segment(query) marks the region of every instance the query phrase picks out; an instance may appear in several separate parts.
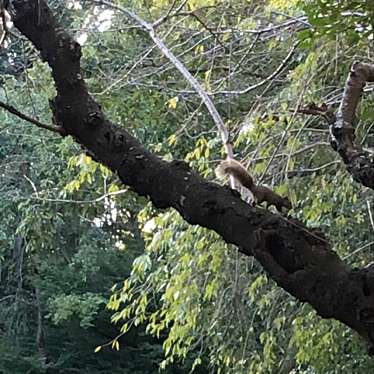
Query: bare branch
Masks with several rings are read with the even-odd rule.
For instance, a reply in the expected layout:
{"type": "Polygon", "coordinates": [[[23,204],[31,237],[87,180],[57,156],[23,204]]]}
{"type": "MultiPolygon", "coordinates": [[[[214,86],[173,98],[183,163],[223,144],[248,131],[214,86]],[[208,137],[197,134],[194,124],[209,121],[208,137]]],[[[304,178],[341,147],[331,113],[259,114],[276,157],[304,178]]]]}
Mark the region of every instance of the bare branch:
{"type": "Polygon", "coordinates": [[[31,197],[32,199],[51,202],[64,203],[64,204],[68,203],[81,205],[84,204],[95,204],[102,201],[107,199],[109,197],[120,195],[126,193],[130,192],[129,191],[128,189],[123,189],[113,192],[109,192],[102,195],[97,198],[89,200],[81,200],[65,199],[53,198],[41,197],[39,192],[34,187],[34,193],[31,197]]]}
{"type": "Polygon", "coordinates": [[[57,133],[61,135],[67,135],[66,131],[61,127],[53,126],[41,123],[41,122],[26,115],[17,110],[16,108],[1,101],[0,102],[0,107],[1,107],[9,112],[26,121],[35,125],[40,128],[41,128],[57,133]]]}
{"type": "Polygon", "coordinates": [[[248,93],[264,85],[269,82],[273,79],[284,69],[291,59],[291,58],[295,51],[299,43],[300,42],[296,42],[292,47],[289,52],[274,72],[267,77],[261,81],[257,83],[242,90],[224,90],[217,92],[213,92],[212,95],[240,95],[248,93]]]}
{"type": "Polygon", "coordinates": [[[202,20],[202,18],[198,15],[196,10],[192,10],[194,11],[184,12],[180,12],[177,14],[175,15],[184,16],[190,16],[194,18],[201,24],[204,29],[208,31],[211,35],[221,46],[221,47],[225,48],[224,46],[219,39],[218,34],[202,20]]]}
{"type": "Polygon", "coordinates": [[[217,110],[211,99],[194,76],[186,68],[181,62],[170,50],[161,39],[157,36],[153,25],[145,21],[136,14],[128,9],[105,0],[92,0],[93,2],[101,5],[105,5],[113,9],[120,11],[143,27],[143,28],[149,35],[159,49],[172,63],[180,72],[194,89],[203,101],[211,116],[220,134],[226,153],[229,158],[233,158],[233,150],[229,138],[229,134],[220,115],[217,110]]]}
{"type": "Polygon", "coordinates": [[[347,79],[342,99],[336,115],[336,121],[334,125],[335,128],[342,128],[347,125],[351,127],[355,118],[355,114],[363,89],[367,82],[374,82],[374,65],[355,61],[352,65],[351,70],[347,79]]]}
{"type": "Polygon", "coordinates": [[[370,156],[361,149],[360,145],[354,143],[355,134],[354,125],[356,113],[356,109],[363,91],[366,82],[374,82],[374,65],[356,61],[352,64],[350,72],[346,81],[341,103],[337,111],[335,121],[332,122],[330,126],[331,144],[334,150],[338,152],[347,166],[347,170],[351,173],[354,179],[360,183],[370,188],[374,189],[374,162],[370,156]]]}
{"type": "Polygon", "coordinates": [[[303,176],[310,175],[310,174],[318,172],[324,169],[334,165],[340,164],[342,162],[339,160],[335,160],[330,162],[329,162],[317,167],[313,168],[305,168],[294,170],[287,171],[287,176],[288,178],[292,178],[296,176],[302,177],[303,176]]]}
{"type": "Polygon", "coordinates": [[[346,81],[344,90],[338,110],[335,115],[324,103],[320,107],[312,103],[303,108],[298,108],[295,112],[306,114],[323,116],[327,121],[329,125],[330,135],[330,142],[333,149],[338,152],[346,166],[348,171],[356,181],[368,187],[374,189],[374,159],[369,155],[373,152],[364,148],[359,145],[355,144],[355,131],[354,124],[356,117],[356,110],[365,86],[367,82],[374,82],[374,65],[355,61],[352,65],[346,81]]]}
{"type": "Polygon", "coordinates": [[[239,32],[258,35],[262,34],[271,33],[272,33],[277,30],[282,29],[286,29],[295,24],[300,23],[303,25],[303,29],[307,28],[311,28],[311,25],[307,22],[307,17],[303,16],[295,18],[294,18],[288,21],[286,21],[280,24],[276,25],[269,26],[262,29],[240,29],[230,28],[215,32],[218,33],[224,33],[239,32]]]}
{"type": "MultiPolygon", "coordinates": [[[[174,0],[173,3],[169,9],[166,14],[152,24],[153,27],[156,28],[161,24],[167,19],[170,17],[173,10],[176,4],[176,1],[178,0],[174,0]]],[[[181,11],[188,1],[189,0],[183,0],[179,6],[173,13],[174,14],[179,14],[180,10],[181,11]]]]}

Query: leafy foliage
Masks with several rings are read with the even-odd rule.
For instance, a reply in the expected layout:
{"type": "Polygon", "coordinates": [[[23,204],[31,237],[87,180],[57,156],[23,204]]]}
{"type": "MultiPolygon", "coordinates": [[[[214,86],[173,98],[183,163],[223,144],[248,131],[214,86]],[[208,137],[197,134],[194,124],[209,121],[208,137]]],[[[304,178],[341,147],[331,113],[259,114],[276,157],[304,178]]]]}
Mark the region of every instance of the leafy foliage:
{"type": "MultiPolygon", "coordinates": [[[[22,123],[18,118],[0,111],[1,218],[3,223],[0,233],[0,355],[0,372],[15,372],[144,373],[166,372],[173,373],[199,372],[236,373],[368,373],[374,366],[355,336],[344,327],[333,321],[324,321],[276,286],[253,259],[245,258],[208,230],[187,225],[175,211],[157,211],[118,182],[117,177],[94,161],[69,138],[61,139],[22,123]]],[[[302,117],[294,109],[310,102],[326,103],[332,107],[336,106],[353,54],[373,57],[371,52],[373,8],[370,1],[223,1],[187,1],[182,13],[164,19],[156,29],[157,33],[210,93],[230,132],[237,157],[247,164],[256,180],[270,184],[280,193],[289,195],[295,207],[292,214],[309,225],[323,230],[341,256],[352,266],[363,266],[372,260],[370,253],[373,243],[371,193],[352,182],[328,144],[328,130],[321,119],[302,117]],[[290,47],[302,39],[301,47],[275,77],[269,78],[284,61],[290,47]],[[303,11],[312,27],[301,15],[303,11]]],[[[111,119],[122,124],[150,149],[167,159],[183,159],[206,178],[214,179],[213,167],[224,156],[220,139],[207,112],[198,98],[141,29],[135,27],[119,12],[105,13],[102,6],[69,2],[68,11],[62,1],[55,5],[65,26],[75,31],[84,45],[82,62],[90,89],[111,119]]],[[[0,57],[3,65],[8,65],[14,53],[31,62],[14,74],[6,70],[0,98],[45,122],[51,122],[48,101],[56,94],[48,69],[30,53],[19,54],[20,46],[12,44],[0,57]]],[[[176,9],[174,1],[117,1],[124,6],[130,6],[151,22],[176,9]]],[[[356,134],[360,142],[373,145],[371,102],[364,99],[360,109],[360,121],[356,134]]]]}

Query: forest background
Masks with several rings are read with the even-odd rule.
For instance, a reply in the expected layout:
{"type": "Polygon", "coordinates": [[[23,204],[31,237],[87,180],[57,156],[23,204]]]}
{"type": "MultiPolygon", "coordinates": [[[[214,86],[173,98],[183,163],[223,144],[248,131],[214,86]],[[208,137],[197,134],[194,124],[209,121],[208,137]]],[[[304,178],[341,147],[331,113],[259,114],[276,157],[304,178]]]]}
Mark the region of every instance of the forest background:
{"type": "MultiPolygon", "coordinates": [[[[175,209],[161,209],[122,183],[119,177],[71,137],[34,126],[6,110],[0,110],[0,212],[2,223],[0,230],[0,373],[122,373],[191,373],[367,373],[374,370],[374,363],[363,340],[350,328],[334,319],[322,319],[310,304],[302,302],[277,285],[255,258],[247,256],[210,229],[188,224],[175,209]]],[[[346,79],[353,61],[373,63],[373,9],[371,1],[196,0],[180,1],[165,0],[75,1],[48,1],[48,5],[62,27],[82,45],[81,67],[89,91],[110,120],[123,126],[148,149],[167,161],[182,160],[206,179],[218,182],[213,169],[225,158],[224,135],[191,82],[153,41],[160,39],[197,82],[214,104],[237,158],[248,168],[257,181],[273,187],[277,193],[289,196],[294,207],[290,215],[330,241],[332,248],[350,268],[363,268],[373,262],[374,230],[372,190],[353,180],[339,154],[330,146],[330,133],[325,111],[335,112],[341,102],[346,79]],[[148,31],[131,13],[153,26],[148,31]]],[[[21,28],[11,28],[0,51],[1,101],[41,123],[53,124],[51,110],[57,90],[44,54],[34,47],[21,28]]],[[[365,86],[355,126],[355,142],[368,152],[374,144],[372,102],[374,85],[365,86]]]]}

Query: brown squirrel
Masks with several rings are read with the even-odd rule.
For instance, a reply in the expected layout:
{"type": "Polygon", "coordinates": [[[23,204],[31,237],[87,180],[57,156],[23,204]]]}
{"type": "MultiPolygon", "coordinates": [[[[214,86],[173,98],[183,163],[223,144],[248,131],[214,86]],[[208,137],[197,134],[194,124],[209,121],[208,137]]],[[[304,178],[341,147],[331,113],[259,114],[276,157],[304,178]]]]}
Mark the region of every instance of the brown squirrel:
{"type": "Polygon", "coordinates": [[[265,186],[260,186],[255,184],[252,177],[241,163],[233,159],[227,159],[229,160],[222,161],[216,170],[217,177],[220,177],[230,175],[237,179],[241,184],[252,192],[254,196],[257,203],[260,204],[265,201],[266,203],[266,209],[273,204],[279,212],[282,212],[282,208],[292,209],[291,203],[287,197],[282,197],[273,191],[269,188],[265,186]]]}

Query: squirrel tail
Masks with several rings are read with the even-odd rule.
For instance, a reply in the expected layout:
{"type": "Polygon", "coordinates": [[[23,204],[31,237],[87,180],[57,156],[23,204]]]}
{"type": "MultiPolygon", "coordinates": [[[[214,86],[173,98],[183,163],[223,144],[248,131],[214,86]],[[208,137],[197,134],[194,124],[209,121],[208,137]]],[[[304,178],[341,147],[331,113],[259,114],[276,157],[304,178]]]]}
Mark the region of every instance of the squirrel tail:
{"type": "Polygon", "coordinates": [[[254,186],[254,182],[252,177],[241,163],[233,159],[229,159],[221,162],[219,166],[215,169],[217,177],[221,178],[225,177],[229,175],[233,176],[236,179],[245,187],[252,191],[254,186]]]}

